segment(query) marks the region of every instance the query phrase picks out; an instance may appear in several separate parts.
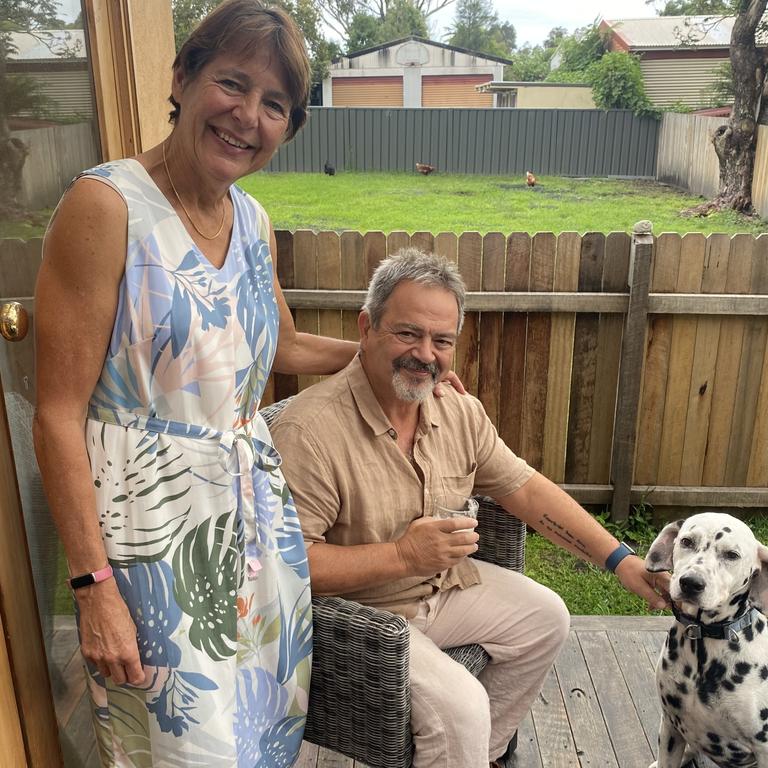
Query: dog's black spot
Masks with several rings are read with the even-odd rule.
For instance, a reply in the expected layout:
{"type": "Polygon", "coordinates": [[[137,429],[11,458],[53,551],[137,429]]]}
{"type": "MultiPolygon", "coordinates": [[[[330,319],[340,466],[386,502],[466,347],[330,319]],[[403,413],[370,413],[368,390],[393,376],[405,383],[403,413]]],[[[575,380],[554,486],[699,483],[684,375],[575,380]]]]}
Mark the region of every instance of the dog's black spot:
{"type": "Polygon", "coordinates": [[[741,685],[739,684],[743,683],[744,678],[740,676],[736,675],[733,675],[730,679],[730,683],[734,686],[741,685]]]}
{"type": "Polygon", "coordinates": [[[726,667],[720,662],[714,659],[706,669],[700,682],[698,688],[698,695],[703,704],[708,704],[712,696],[716,694],[721,684],[724,684],[723,678],[726,672],[726,667]]]}
{"type": "Polygon", "coordinates": [[[735,670],[737,674],[743,676],[749,673],[752,667],[751,663],[745,662],[737,662],[735,665],[735,670]]]}
{"type": "Polygon", "coordinates": [[[686,678],[690,678],[693,672],[692,668],[690,664],[685,664],[684,668],[683,669],[683,674],[686,678]]]}
{"type": "Polygon", "coordinates": [[[667,704],[675,709],[680,709],[682,704],[680,697],[672,695],[673,694],[668,694],[665,700],[667,704]]]}
{"type": "Polygon", "coordinates": [[[768,720],[768,708],[764,708],[760,710],[760,718],[763,720],[768,720]]]}
{"type": "Polygon", "coordinates": [[[696,564],[703,564],[703,559],[704,558],[700,557],[696,560],[696,564]]]}
{"type": "Polygon", "coordinates": [[[733,691],[735,689],[735,685],[729,680],[723,680],[721,684],[722,684],[722,687],[729,691],[733,691]]]}
{"type": "Polygon", "coordinates": [[[755,734],[754,738],[759,741],[764,743],[768,742],[768,734],[764,731],[762,731],[756,734],[755,734]]]}
{"type": "Polygon", "coordinates": [[[731,533],[733,531],[728,527],[727,526],[723,528],[722,531],[727,533],[731,533]]]}
{"type": "MultiPolygon", "coordinates": [[[[711,544],[711,542],[707,542],[705,548],[704,546],[704,551],[706,551],[710,548],[711,544]]],[[[701,563],[701,560],[700,561],[701,563]]]]}
{"type": "Polygon", "coordinates": [[[724,534],[723,531],[719,531],[715,536],[715,540],[718,540],[722,538],[724,534]]]}
{"type": "Polygon", "coordinates": [[[768,665],[763,665],[761,668],[760,672],[760,676],[763,681],[764,681],[768,680],[768,665]]]}
{"type": "Polygon", "coordinates": [[[685,682],[681,682],[676,684],[677,689],[681,694],[686,695],[688,694],[688,688],[686,683],[685,682]]]}
{"type": "Polygon", "coordinates": [[[758,619],[754,626],[755,632],[759,634],[760,634],[764,631],[766,626],[765,622],[761,619],[758,619]]]}
{"type": "Polygon", "coordinates": [[[662,658],[661,664],[662,668],[662,670],[667,670],[669,665],[666,658],[662,658]]]}
{"type": "Polygon", "coordinates": [[[721,739],[720,735],[716,733],[712,732],[708,732],[707,737],[711,742],[716,743],[720,743],[721,739]]]}
{"type": "Polygon", "coordinates": [[[744,639],[748,642],[752,642],[754,639],[754,631],[752,626],[750,626],[745,628],[743,635],[744,639]]]}
{"type": "Polygon", "coordinates": [[[712,757],[718,757],[723,755],[724,751],[722,746],[718,744],[713,743],[705,747],[705,751],[712,757]]]}
{"type": "Polygon", "coordinates": [[[738,640],[734,641],[730,641],[728,645],[729,650],[736,652],[740,651],[740,645],[738,640]]]}
{"type": "Polygon", "coordinates": [[[654,552],[649,553],[649,560],[654,563],[661,559],[661,556],[659,552],[654,551],[654,552]]]}
{"type": "Polygon", "coordinates": [[[714,611],[708,611],[706,615],[707,615],[708,618],[714,618],[717,616],[717,612],[713,610],[714,611]]]}
{"type": "Polygon", "coordinates": [[[673,751],[676,743],[675,735],[671,735],[669,739],[667,745],[667,752],[670,753],[673,751]]]}

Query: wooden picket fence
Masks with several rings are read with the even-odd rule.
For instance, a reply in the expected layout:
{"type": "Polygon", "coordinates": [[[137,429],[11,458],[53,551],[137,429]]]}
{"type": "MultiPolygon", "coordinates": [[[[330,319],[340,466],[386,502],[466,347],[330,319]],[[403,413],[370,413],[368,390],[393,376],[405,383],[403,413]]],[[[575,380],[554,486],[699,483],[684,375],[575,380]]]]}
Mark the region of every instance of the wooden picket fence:
{"type": "MultiPolygon", "coordinates": [[[[616,518],[627,514],[630,502],[664,506],[768,509],[768,236],[679,234],[641,235],[586,233],[489,234],[345,232],[278,232],[278,274],[299,330],[356,340],[357,316],[369,276],[382,258],[409,244],[439,253],[457,262],[469,292],[465,327],[457,348],[456,370],[468,389],[479,397],[507,445],[584,503],[611,504],[616,518]]],[[[317,381],[317,377],[274,376],[266,398],[284,398],[317,381]]]]}
{"type": "MultiPolygon", "coordinates": [[[[585,504],[610,504],[615,518],[625,517],[631,503],[648,502],[656,507],[768,509],[768,235],[752,236],[600,233],[489,234],[345,232],[277,231],[278,276],[299,330],[357,340],[357,316],[371,272],[382,258],[409,244],[434,251],[456,261],[468,288],[466,324],[457,348],[456,370],[468,389],[479,397],[506,444],[585,504]]],[[[31,298],[40,256],[40,241],[0,241],[0,299],[21,298],[33,309],[31,298]]],[[[7,385],[34,397],[31,337],[0,367],[7,385]]],[[[276,375],[270,380],[264,403],[293,394],[317,380],[313,377],[276,375]]]]}

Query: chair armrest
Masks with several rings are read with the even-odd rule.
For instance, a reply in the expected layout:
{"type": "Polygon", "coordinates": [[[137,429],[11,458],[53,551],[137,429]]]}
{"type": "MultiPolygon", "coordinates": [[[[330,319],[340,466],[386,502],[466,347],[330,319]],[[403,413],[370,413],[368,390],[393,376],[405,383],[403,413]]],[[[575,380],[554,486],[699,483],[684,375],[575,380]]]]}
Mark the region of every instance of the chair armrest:
{"type": "Polygon", "coordinates": [[[489,497],[475,496],[479,504],[477,531],[480,537],[478,550],[472,557],[523,573],[525,564],[525,546],[526,528],[525,524],[510,514],[489,497]]]}
{"type": "Polygon", "coordinates": [[[365,762],[372,755],[381,756],[380,765],[406,768],[411,762],[409,651],[409,631],[407,622],[403,617],[337,597],[314,596],[313,601],[314,649],[308,715],[305,736],[307,740],[365,762]]]}

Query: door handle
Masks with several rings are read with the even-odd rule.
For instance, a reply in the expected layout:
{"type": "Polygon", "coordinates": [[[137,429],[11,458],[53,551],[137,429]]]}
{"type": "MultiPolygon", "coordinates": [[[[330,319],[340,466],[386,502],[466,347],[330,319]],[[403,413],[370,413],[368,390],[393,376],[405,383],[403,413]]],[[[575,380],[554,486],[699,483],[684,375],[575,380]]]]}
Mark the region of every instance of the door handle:
{"type": "Polygon", "coordinates": [[[29,327],[29,322],[28,313],[21,303],[14,301],[9,301],[0,305],[0,335],[8,341],[15,342],[20,341],[26,337],[29,327]]]}

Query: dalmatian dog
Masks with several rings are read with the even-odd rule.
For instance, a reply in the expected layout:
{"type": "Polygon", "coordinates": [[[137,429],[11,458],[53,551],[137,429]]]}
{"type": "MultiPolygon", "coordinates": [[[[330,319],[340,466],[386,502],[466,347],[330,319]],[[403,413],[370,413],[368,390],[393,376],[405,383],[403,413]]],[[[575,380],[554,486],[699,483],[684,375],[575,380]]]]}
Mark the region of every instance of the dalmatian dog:
{"type": "Polygon", "coordinates": [[[650,572],[671,571],[670,593],[675,621],[668,634],[656,668],[656,680],[662,708],[657,761],[650,768],[679,768],[697,757],[706,756],[721,768],[768,768],[768,621],[763,612],[768,593],[768,548],[757,541],[747,524],[727,514],[703,513],[666,525],[650,547],[644,564],[650,572]]]}

